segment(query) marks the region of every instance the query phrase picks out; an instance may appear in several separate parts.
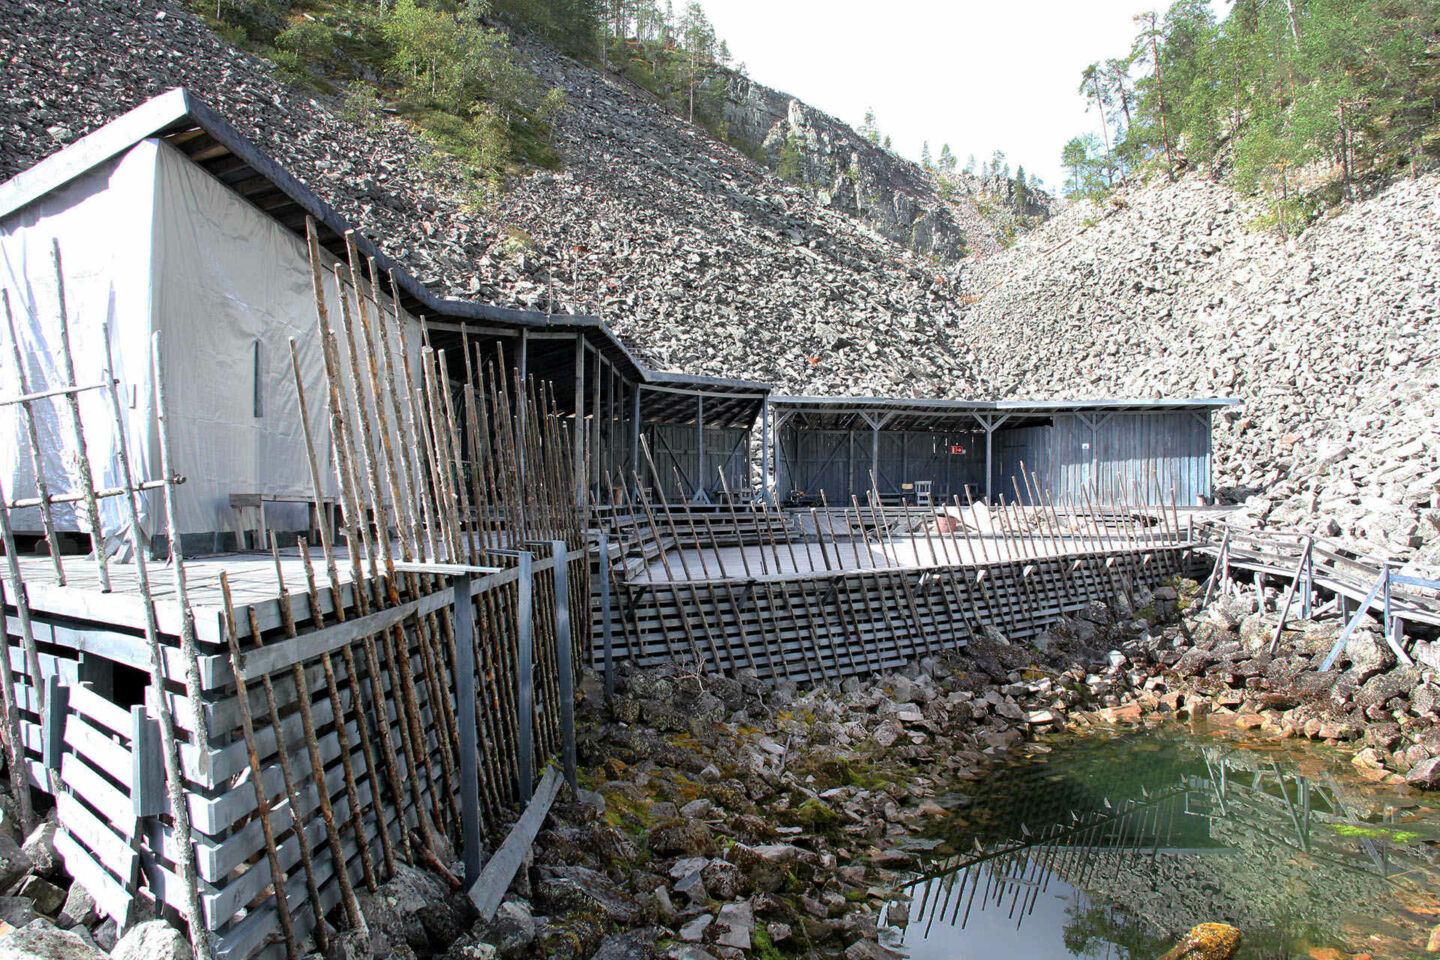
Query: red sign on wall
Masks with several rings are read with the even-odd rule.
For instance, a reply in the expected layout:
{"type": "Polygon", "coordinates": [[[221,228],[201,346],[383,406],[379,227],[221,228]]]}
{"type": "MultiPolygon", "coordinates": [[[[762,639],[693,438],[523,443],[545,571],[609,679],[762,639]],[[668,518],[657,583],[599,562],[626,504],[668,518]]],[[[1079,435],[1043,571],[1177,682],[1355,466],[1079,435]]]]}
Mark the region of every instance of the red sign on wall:
{"type": "Polygon", "coordinates": [[[966,451],[964,446],[960,445],[950,445],[949,451],[951,455],[963,455],[966,451]]]}

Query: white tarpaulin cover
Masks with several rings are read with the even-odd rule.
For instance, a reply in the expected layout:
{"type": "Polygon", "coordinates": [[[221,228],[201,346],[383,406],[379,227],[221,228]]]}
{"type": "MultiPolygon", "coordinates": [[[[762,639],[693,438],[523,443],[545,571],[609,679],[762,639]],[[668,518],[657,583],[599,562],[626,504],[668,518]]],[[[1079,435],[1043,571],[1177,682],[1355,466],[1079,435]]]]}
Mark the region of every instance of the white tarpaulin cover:
{"type": "MultiPolygon", "coordinates": [[[[62,383],[51,241],[58,238],[66,266],[66,287],[79,382],[97,382],[103,361],[99,325],[105,320],[111,328],[136,479],[159,476],[149,358],[151,332],[159,332],[174,469],[187,479],[177,490],[178,522],[183,535],[232,530],[230,494],[273,494],[307,498],[312,492],[287,341],[297,340],[309,417],[329,495],[334,494],[324,382],[306,245],[168,145],[146,141],[0,222],[0,277],[15,309],[31,392],[62,383]]],[[[46,478],[53,493],[77,490],[72,434],[61,400],[38,401],[46,478]]],[[[7,497],[32,496],[36,491],[19,407],[0,407],[0,475],[7,497]]],[[[82,402],[91,459],[106,485],[117,484],[113,420],[99,393],[91,392],[82,402]]],[[[301,529],[307,521],[304,506],[266,506],[270,529],[301,529]]],[[[150,494],[143,522],[147,535],[164,529],[160,495],[150,494]]],[[[0,367],[6,397],[19,393],[7,336],[0,367]]],[[[127,527],[120,502],[112,499],[103,518],[108,535],[127,527]]],[[[17,529],[39,531],[38,510],[16,512],[17,529]]],[[[79,510],[61,512],[62,529],[87,531],[79,510]]],[[[419,325],[407,315],[406,332],[412,360],[418,355],[419,325]]],[[[333,275],[327,272],[332,323],[340,318],[333,275]]]]}

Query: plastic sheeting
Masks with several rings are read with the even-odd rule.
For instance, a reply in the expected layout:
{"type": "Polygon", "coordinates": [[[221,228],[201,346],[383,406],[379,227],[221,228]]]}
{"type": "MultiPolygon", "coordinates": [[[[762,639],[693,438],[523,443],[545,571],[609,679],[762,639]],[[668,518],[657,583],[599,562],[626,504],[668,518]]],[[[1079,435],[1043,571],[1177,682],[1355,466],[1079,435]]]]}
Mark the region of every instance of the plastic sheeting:
{"type": "MultiPolygon", "coordinates": [[[[152,233],[157,145],[146,142],[96,168],[0,222],[0,285],[7,291],[25,366],[26,386],[33,393],[67,384],[60,346],[60,317],[52,244],[58,239],[64,266],[66,303],[78,384],[100,383],[104,366],[102,323],[111,330],[134,473],[141,477],[151,475],[148,391],[152,233]]],[[[34,402],[44,471],[52,493],[78,492],[76,439],[65,399],[55,398],[34,402]]],[[[89,456],[99,487],[120,485],[114,417],[107,396],[94,390],[78,395],[89,456]]],[[[9,404],[0,408],[0,476],[9,499],[37,495],[22,408],[9,404]]],[[[13,397],[21,392],[8,330],[0,331],[0,396],[13,397]]],[[[64,504],[55,506],[56,523],[62,530],[90,532],[84,506],[64,504]]],[[[108,532],[121,532],[130,525],[122,500],[102,500],[102,524],[108,532]]],[[[11,519],[18,531],[40,531],[40,511],[33,508],[15,512],[11,519]]]]}
{"type": "MultiPolygon", "coordinates": [[[[129,416],[130,446],[138,478],[159,474],[149,371],[150,333],[159,332],[170,426],[172,464],[187,481],[176,490],[179,532],[197,536],[234,529],[231,494],[266,494],[308,499],[312,491],[289,352],[290,337],[297,343],[310,423],[328,496],[334,494],[324,376],[305,244],[168,145],[149,140],[3,222],[0,237],[4,285],[24,302],[22,342],[33,390],[54,384],[58,354],[49,251],[51,237],[61,240],[81,381],[100,377],[99,321],[109,317],[129,416]]],[[[34,495],[23,422],[14,407],[0,409],[0,455],[9,496],[34,495]]],[[[59,405],[45,400],[42,444],[51,451],[43,465],[53,493],[75,489],[73,459],[59,405]]],[[[86,407],[86,426],[93,464],[113,479],[115,438],[106,407],[86,407]]],[[[302,504],[266,504],[266,525],[273,530],[304,529],[308,511],[302,504]]],[[[164,528],[159,493],[151,493],[143,521],[148,535],[164,528]]],[[[419,350],[419,324],[404,316],[412,362],[419,350]]],[[[338,325],[340,314],[333,273],[327,272],[331,320],[338,325]]],[[[17,513],[18,529],[39,530],[38,510],[17,513]]],[[[104,521],[108,533],[126,526],[114,500],[104,521]]],[[[83,522],[68,514],[62,529],[85,530],[83,522]]],[[[12,366],[7,348],[0,370],[12,366]]]]}

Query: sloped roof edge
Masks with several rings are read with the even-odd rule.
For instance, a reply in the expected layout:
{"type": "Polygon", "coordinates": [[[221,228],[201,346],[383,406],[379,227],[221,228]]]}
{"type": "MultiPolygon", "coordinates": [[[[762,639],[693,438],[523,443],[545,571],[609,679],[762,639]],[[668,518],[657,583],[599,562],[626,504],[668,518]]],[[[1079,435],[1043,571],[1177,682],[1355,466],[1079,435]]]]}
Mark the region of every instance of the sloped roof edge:
{"type": "MultiPolygon", "coordinates": [[[[471,301],[439,298],[274,159],[250,141],[216,111],[184,87],[177,87],[142,103],[0,185],[0,219],[4,219],[142,141],[198,129],[283,195],[297,208],[316,221],[326,245],[335,246],[353,229],[356,247],[365,258],[374,258],[378,270],[390,275],[410,310],[439,319],[486,322],[526,329],[570,328],[601,341],[598,345],[631,367],[640,383],[757,395],[767,395],[773,387],[761,382],[655,370],[632,353],[622,340],[599,318],[578,314],[549,314],[471,301]]],[[[287,206],[260,210],[302,237],[304,230],[284,222],[278,213],[287,206]]]]}

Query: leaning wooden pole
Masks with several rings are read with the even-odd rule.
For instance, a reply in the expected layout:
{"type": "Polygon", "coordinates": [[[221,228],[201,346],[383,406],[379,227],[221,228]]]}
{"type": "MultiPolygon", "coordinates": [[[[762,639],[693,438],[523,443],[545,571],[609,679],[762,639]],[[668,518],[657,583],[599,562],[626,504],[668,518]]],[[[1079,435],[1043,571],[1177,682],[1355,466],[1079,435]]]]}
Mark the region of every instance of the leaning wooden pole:
{"type": "MultiPolygon", "coordinates": [[[[215,960],[215,952],[198,886],[198,867],[189,811],[189,799],[170,700],[165,691],[168,674],[145,550],[136,548],[134,560],[137,581],[145,616],[144,631],[149,654],[154,706],[159,715],[162,752],[176,851],[176,866],[189,923],[189,938],[197,960],[215,960]]],[[[114,379],[108,326],[102,326],[106,362],[105,371],[116,433],[116,452],[124,494],[122,495],[132,527],[137,533],[142,529],[139,503],[129,459],[126,425],[114,379]]],[[[198,704],[201,691],[197,688],[186,692],[198,704]]],[[[186,652],[187,658],[195,652],[192,647],[186,652]]],[[[206,727],[202,726],[196,732],[199,737],[206,727]]]]}
{"type": "MultiPolygon", "coordinates": [[[[90,460],[77,396],[73,390],[64,394],[75,444],[76,470],[79,477],[91,533],[92,551],[102,592],[110,592],[111,586],[104,537],[90,460]]],[[[66,304],[64,275],[59,241],[55,240],[52,247],[52,255],[56,278],[61,353],[64,373],[67,384],[72,387],[78,386],[70,340],[69,318],[66,304]]],[[[43,691],[37,691],[38,697],[43,700],[43,691]]],[[[114,376],[107,368],[106,376],[114,376]]]]}
{"type": "Polygon", "coordinates": [[[53,515],[49,491],[41,458],[41,447],[32,400],[28,398],[29,391],[25,363],[11,307],[8,290],[0,290],[0,294],[11,341],[13,361],[15,365],[19,390],[22,398],[20,404],[29,443],[29,458],[38,496],[44,534],[49,550],[58,585],[66,586],[66,577],[53,515]]]}

